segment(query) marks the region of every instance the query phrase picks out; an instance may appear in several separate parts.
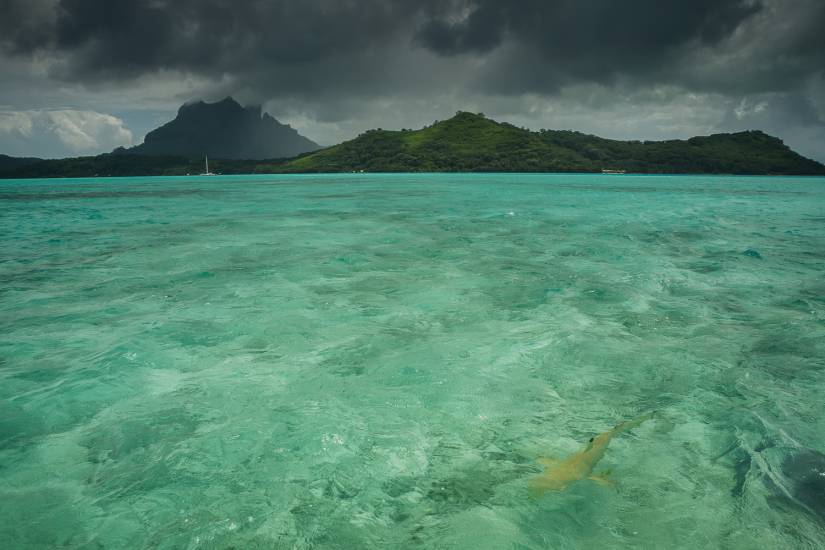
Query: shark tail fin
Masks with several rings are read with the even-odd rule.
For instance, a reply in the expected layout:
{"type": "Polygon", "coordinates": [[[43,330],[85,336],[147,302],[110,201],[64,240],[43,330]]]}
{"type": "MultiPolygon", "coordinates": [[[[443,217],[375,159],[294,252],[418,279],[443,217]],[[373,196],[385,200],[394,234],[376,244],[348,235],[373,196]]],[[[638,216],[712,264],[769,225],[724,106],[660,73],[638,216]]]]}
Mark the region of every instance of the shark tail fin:
{"type": "Polygon", "coordinates": [[[594,475],[590,475],[588,479],[595,482],[600,485],[611,487],[615,487],[615,483],[611,480],[604,476],[594,475]]]}
{"type": "Polygon", "coordinates": [[[614,434],[621,433],[632,429],[640,425],[646,421],[655,417],[656,411],[651,412],[636,418],[619,424],[612,430],[614,434]]]}

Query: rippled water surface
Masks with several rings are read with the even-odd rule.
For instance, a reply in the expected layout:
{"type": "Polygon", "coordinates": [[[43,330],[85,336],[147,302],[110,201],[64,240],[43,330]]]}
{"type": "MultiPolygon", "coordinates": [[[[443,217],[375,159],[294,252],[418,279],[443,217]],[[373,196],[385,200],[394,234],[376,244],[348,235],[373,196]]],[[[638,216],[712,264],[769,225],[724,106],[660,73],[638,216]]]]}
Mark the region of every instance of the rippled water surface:
{"type": "Polygon", "coordinates": [[[803,178],[671,177],[578,175],[347,175],[15,181],[0,184],[0,548],[149,548],[823,548],[825,539],[825,179],[803,178]],[[564,458],[578,451],[595,435],[653,410],[655,418],[615,437],[593,472],[611,471],[612,486],[582,480],[537,499],[528,497],[528,482],[543,471],[537,457],[564,458]]]}

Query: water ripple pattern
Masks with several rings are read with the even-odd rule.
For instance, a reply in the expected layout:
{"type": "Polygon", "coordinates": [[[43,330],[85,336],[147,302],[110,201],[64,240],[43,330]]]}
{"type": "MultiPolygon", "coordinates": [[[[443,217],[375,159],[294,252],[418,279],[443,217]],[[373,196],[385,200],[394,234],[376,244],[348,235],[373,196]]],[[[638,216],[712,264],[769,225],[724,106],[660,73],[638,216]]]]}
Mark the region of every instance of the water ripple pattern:
{"type": "Polygon", "coordinates": [[[561,175],[352,175],[3,181],[0,188],[0,548],[724,548],[823,548],[825,536],[825,180],[809,178],[561,175]],[[583,480],[537,499],[528,497],[528,483],[543,470],[536,458],[570,456],[596,434],[655,410],[654,419],[614,438],[595,471],[611,470],[612,487],[583,480]]]}

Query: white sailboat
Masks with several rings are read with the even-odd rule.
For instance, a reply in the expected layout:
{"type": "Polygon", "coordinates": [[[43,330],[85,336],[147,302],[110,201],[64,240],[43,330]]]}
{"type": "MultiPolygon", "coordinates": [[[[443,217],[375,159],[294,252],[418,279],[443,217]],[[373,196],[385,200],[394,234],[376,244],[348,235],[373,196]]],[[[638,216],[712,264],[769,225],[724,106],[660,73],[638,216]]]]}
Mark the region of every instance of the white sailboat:
{"type": "Polygon", "coordinates": [[[209,171],[208,160],[208,155],[205,155],[205,172],[199,175],[204,176],[213,176],[217,174],[212,173],[209,171]]]}

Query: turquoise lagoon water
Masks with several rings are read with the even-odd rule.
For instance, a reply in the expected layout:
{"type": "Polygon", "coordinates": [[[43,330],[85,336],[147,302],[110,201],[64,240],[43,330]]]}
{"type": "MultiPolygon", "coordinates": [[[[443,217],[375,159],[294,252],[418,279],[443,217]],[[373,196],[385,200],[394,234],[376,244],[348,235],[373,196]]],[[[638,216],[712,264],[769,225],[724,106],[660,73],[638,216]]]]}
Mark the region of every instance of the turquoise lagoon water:
{"type": "Polygon", "coordinates": [[[342,175],[5,181],[0,190],[0,548],[822,548],[825,544],[825,405],[825,180],[805,178],[680,177],[575,175],[342,175]],[[537,457],[566,458],[596,434],[652,410],[657,417],[614,439],[595,471],[612,470],[613,488],[584,480],[535,500],[528,497],[527,483],[541,472],[537,457]]]}

